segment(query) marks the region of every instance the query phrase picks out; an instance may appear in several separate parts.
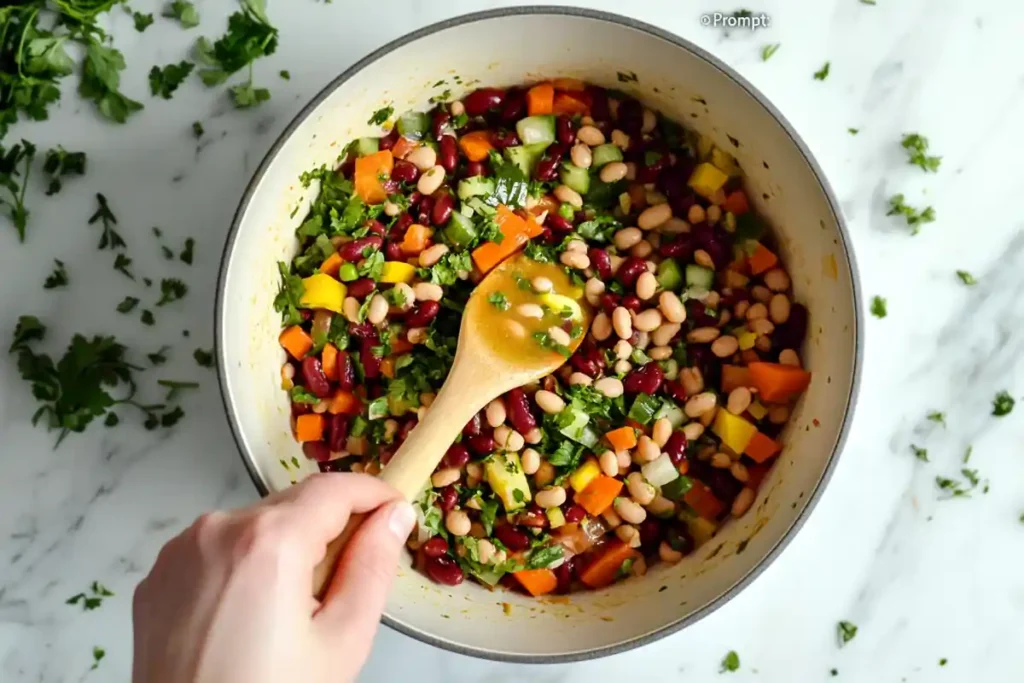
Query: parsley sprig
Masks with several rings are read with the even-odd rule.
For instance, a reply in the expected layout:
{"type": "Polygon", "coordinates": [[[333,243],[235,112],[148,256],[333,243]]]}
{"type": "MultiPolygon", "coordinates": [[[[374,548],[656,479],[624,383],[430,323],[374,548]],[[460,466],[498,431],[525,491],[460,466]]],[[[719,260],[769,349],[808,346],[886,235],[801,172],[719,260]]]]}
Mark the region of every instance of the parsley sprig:
{"type": "Polygon", "coordinates": [[[923,209],[916,209],[906,204],[904,195],[901,193],[895,195],[890,198],[890,208],[886,215],[900,215],[904,216],[907,224],[912,227],[911,235],[917,235],[922,224],[934,222],[935,215],[933,207],[929,206],[923,209]]]}
{"type": "Polygon", "coordinates": [[[903,135],[901,146],[908,152],[908,160],[910,164],[918,166],[927,172],[937,172],[941,162],[941,157],[928,155],[929,142],[927,138],[917,133],[912,133],[903,135]]]}
{"type": "Polygon", "coordinates": [[[200,38],[196,46],[197,58],[205,66],[198,71],[203,84],[212,87],[226,82],[231,75],[248,67],[248,78],[244,83],[230,87],[230,92],[237,108],[247,108],[255,106],[271,98],[268,89],[253,87],[253,63],[256,59],[274,54],[278,43],[278,30],[272,26],[266,14],[264,0],[242,0],[242,10],[229,16],[227,32],[213,43],[206,38],[200,38]]]}

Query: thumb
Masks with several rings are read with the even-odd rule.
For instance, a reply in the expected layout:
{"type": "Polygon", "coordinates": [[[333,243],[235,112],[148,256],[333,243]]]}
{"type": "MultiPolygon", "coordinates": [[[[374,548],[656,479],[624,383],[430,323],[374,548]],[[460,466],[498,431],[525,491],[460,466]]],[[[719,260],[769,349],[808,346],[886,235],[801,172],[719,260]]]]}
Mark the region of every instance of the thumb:
{"type": "Polygon", "coordinates": [[[380,508],[366,518],[344,550],[328,591],[326,601],[317,617],[340,640],[355,647],[364,647],[368,651],[384,608],[397,567],[402,548],[416,522],[416,516],[412,506],[403,499],[380,508]]]}

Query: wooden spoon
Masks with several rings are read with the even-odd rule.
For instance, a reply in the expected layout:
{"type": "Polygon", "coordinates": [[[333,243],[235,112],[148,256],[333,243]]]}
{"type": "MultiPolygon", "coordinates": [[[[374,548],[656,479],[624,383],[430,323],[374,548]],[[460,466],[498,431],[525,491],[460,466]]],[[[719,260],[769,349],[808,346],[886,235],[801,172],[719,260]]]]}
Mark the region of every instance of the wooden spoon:
{"type": "MultiPolygon", "coordinates": [[[[509,292],[511,299],[522,298],[528,274],[543,274],[555,283],[555,293],[573,299],[579,308],[575,322],[581,325],[568,348],[570,355],[585,337],[592,318],[581,287],[572,287],[562,269],[552,265],[542,266],[522,254],[512,257],[491,271],[470,296],[463,315],[455,358],[446,380],[426,414],[379,475],[411,502],[419,497],[433,472],[468,421],[492,400],[511,390],[550,374],[566,362],[568,355],[540,347],[540,342],[529,333],[516,338],[506,317],[489,298],[499,292],[509,292]]],[[[314,570],[314,596],[322,598],[336,567],[340,553],[362,521],[362,515],[353,515],[342,534],[327,546],[325,556],[314,570]]]]}

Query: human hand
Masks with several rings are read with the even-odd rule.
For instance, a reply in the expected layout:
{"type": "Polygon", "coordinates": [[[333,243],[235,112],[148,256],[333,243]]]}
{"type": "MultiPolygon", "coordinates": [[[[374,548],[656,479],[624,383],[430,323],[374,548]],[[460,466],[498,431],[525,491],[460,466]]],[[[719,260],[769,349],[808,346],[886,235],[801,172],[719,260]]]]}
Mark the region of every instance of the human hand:
{"type": "Polygon", "coordinates": [[[137,587],[133,601],[134,640],[133,683],[276,683],[290,681],[339,683],[354,680],[367,658],[404,543],[415,524],[415,512],[390,486],[378,479],[360,474],[317,474],[290,488],[241,511],[207,513],[163,548],[152,571],[137,587]],[[344,550],[323,605],[311,596],[313,567],[324,557],[325,546],[343,530],[351,514],[372,512],[344,550]]]}

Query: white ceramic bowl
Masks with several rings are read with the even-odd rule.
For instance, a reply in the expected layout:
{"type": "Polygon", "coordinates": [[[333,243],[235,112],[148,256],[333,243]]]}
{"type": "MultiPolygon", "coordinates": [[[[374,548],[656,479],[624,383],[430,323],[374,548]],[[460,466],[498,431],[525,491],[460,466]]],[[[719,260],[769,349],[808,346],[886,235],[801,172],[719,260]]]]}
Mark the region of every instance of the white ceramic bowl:
{"type": "Polygon", "coordinates": [[[755,205],[776,230],[797,299],[809,306],[810,326],[802,358],[814,377],[784,434],[785,448],[750,511],[676,566],[654,566],[645,578],[628,580],[604,590],[575,595],[566,603],[542,602],[504,591],[490,592],[469,581],[455,588],[436,585],[404,564],[388,603],[384,623],[423,641],[466,654],[512,661],[548,662],[600,656],[637,646],[691,624],[738,593],[777,555],[808,514],[837,460],[856,395],[859,360],[860,311],[853,258],[836,200],[805,145],[778,112],[753,87],[714,57],[672,34],[622,17],[580,9],[536,7],[497,10],[466,16],[431,26],[381,48],[336,78],[298,115],[264,159],[241,201],[224,252],[218,292],[216,332],[222,390],[231,425],[249,471],[262,495],[288,486],[292,475],[279,464],[295,455],[303,465],[298,477],[315,472],[290,433],[288,400],[278,385],[283,353],[277,342],[281,319],[271,305],[279,284],[277,261],[290,261],[298,247],[293,234],[312,198],[297,180],[303,171],[334,162],[346,141],[379,132],[366,124],[370,113],[392,101],[397,111],[426,106],[435,82],[444,79],[457,98],[463,93],[453,79],[502,87],[548,77],[573,77],[628,92],[705,135],[735,155],[745,172],[755,205]],[[617,72],[637,74],[636,82],[619,82],[617,72]]]}

